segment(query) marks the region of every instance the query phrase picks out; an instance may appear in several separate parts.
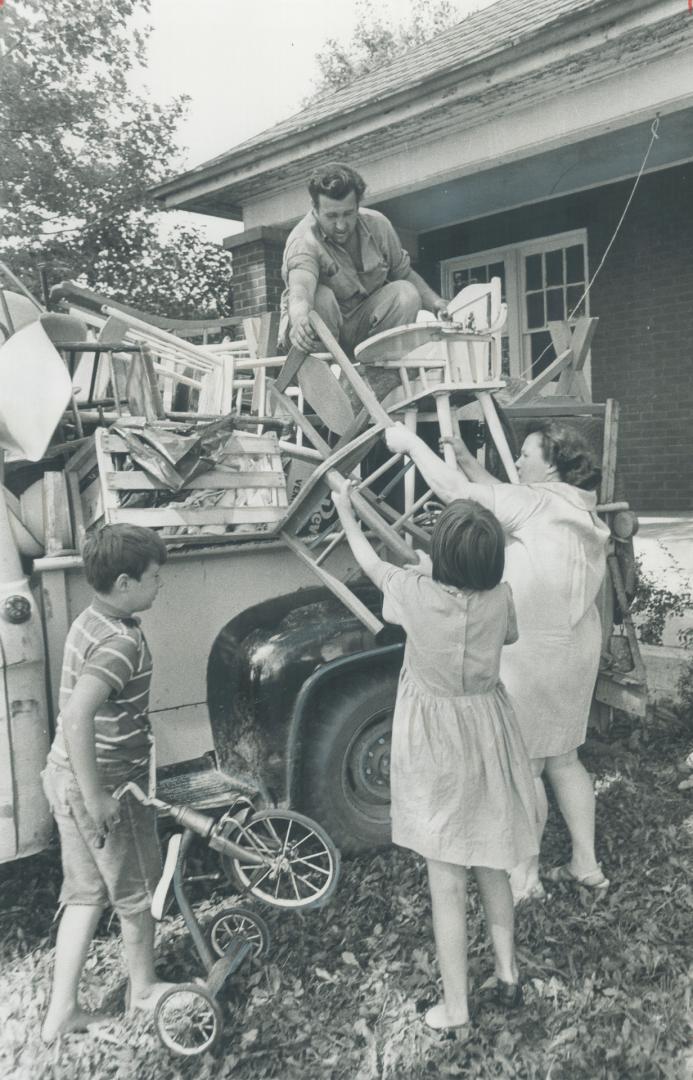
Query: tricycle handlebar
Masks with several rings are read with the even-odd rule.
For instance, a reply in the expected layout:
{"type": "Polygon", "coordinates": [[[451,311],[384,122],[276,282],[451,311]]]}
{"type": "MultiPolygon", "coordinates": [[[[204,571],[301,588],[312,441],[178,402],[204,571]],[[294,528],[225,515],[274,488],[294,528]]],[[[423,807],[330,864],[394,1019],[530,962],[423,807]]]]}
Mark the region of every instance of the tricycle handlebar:
{"type": "Polygon", "coordinates": [[[236,859],[242,859],[247,864],[260,866],[271,865],[272,858],[244,848],[227,839],[217,831],[217,821],[212,817],[188,806],[170,804],[148,795],[132,780],[119,786],[113,793],[113,798],[119,799],[128,792],[143,805],[153,806],[167,813],[179,824],[200,836],[208,840],[209,846],[221,853],[236,859]]]}

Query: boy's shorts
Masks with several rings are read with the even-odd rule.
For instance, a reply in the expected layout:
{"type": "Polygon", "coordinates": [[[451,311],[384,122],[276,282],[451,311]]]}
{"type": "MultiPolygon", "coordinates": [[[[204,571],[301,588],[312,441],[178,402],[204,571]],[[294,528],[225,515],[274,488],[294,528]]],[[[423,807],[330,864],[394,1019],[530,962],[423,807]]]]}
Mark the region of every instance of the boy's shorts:
{"type": "Polygon", "coordinates": [[[132,916],[148,910],[161,873],[161,857],[156,826],[156,808],[141,805],[129,791],[120,800],[120,820],[110,828],[102,847],[96,847],[98,832],[86,809],[80,789],[71,771],[49,762],[42,775],[43,787],[57,825],[60,837],[63,880],[60,896],[60,905],[112,906],[120,916],[132,916]]]}

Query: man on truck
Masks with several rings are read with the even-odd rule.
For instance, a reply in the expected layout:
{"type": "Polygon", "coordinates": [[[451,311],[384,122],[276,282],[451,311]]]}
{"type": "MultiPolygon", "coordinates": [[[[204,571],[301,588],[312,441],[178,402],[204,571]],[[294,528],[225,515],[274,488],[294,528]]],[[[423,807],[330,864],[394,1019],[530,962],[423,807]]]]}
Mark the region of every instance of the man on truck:
{"type": "Polygon", "coordinates": [[[320,347],[309,320],[310,311],[316,311],[346,351],[352,355],[356,345],[380,331],[413,322],[421,308],[441,316],[446,315],[447,303],[412,269],[410,260],[389,220],[378,211],[360,206],[366,185],[360,174],[345,164],[332,162],[312,174],[308,185],[313,207],[289,234],[284,250],[282,274],[286,287],[282,300],[281,340],[309,353],[320,347]]]}

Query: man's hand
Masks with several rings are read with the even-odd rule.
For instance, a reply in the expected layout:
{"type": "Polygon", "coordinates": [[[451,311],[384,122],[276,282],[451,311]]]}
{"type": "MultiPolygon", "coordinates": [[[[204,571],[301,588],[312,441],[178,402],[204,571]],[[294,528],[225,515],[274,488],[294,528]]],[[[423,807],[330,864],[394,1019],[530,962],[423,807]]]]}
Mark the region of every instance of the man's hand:
{"type": "Polygon", "coordinates": [[[446,320],[450,319],[450,315],[448,313],[448,301],[439,297],[434,303],[432,309],[433,311],[439,319],[446,320]]]}
{"type": "Polygon", "coordinates": [[[94,793],[84,799],[86,808],[95,825],[99,837],[105,838],[110,829],[120,820],[120,803],[105,791],[101,790],[94,793]]]}
{"type": "Polygon", "coordinates": [[[319,341],[313,330],[308,314],[297,317],[296,322],[291,322],[289,336],[291,344],[307,353],[313,352],[319,345],[319,341]]]}
{"type": "Polygon", "coordinates": [[[405,454],[409,452],[417,436],[407,428],[402,423],[398,422],[390,426],[385,429],[385,438],[388,449],[394,453],[405,454]]]}

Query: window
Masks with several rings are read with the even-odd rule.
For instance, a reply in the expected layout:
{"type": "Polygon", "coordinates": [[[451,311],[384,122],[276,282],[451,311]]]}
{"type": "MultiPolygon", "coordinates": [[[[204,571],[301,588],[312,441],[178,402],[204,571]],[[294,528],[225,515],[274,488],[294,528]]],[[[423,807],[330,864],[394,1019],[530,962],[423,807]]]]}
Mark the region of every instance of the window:
{"type": "MultiPolygon", "coordinates": [[[[503,337],[503,369],[505,374],[528,379],[540,373],[555,357],[548,326],[548,322],[566,319],[573,325],[578,316],[589,313],[589,297],[582,299],[587,280],[587,253],[586,232],[581,230],[443,261],[441,269],[443,294],[452,297],[467,284],[487,281],[495,275],[501,278],[503,299],[508,305],[508,319],[503,337]]],[[[584,372],[589,382],[589,359],[584,372]]]]}

